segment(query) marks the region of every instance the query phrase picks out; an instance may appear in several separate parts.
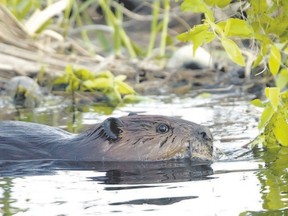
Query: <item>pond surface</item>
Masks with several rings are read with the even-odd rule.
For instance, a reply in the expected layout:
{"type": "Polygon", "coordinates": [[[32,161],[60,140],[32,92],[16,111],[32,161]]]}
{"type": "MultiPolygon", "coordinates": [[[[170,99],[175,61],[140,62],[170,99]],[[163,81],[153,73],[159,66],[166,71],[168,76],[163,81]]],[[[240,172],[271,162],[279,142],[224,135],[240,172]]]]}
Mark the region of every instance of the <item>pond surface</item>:
{"type": "MultiPolygon", "coordinates": [[[[211,166],[206,164],[192,164],[188,161],[179,161],[152,163],[85,163],[50,161],[0,162],[0,215],[78,215],[170,215],[175,214],[189,215],[288,215],[288,156],[288,149],[276,149],[271,152],[264,151],[260,148],[251,149],[246,145],[258,135],[257,120],[260,115],[260,111],[249,105],[249,96],[229,95],[213,95],[209,97],[185,98],[174,97],[164,98],[155,97],[137,104],[124,106],[114,111],[111,115],[116,116],[127,115],[130,111],[172,116],[176,116],[208,126],[214,135],[216,151],[215,156],[215,161],[211,166]]],[[[73,116],[68,106],[52,106],[48,109],[37,109],[32,113],[21,111],[2,114],[2,119],[18,119],[26,121],[32,121],[60,127],[72,131],[81,131],[93,124],[106,119],[107,115],[95,113],[91,107],[84,112],[77,112],[73,116]]]]}

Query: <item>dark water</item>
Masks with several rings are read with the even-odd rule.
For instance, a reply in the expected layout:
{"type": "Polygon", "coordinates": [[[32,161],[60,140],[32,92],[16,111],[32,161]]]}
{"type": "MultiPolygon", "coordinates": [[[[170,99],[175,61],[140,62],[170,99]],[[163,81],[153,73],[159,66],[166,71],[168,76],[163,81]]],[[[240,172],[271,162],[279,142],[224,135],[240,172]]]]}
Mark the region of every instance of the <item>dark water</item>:
{"type": "MultiPolygon", "coordinates": [[[[186,161],[177,161],[153,163],[94,163],[51,161],[0,162],[0,215],[114,215],[173,215],[178,214],[189,215],[288,215],[288,183],[288,149],[275,149],[270,152],[264,151],[260,148],[251,149],[245,145],[258,135],[257,122],[260,112],[250,105],[247,98],[231,95],[212,95],[212,97],[195,99],[174,97],[170,98],[158,98],[145,101],[139,104],[122,107],[113,112],[113,116],[127,115],[130,111],[174,116],[178,116],[210,127],[214,135],[216,149],[215,160],[214,164],[197,164],[186,161]]],[[[78,112],[73,116],[70,109],[65,106],[50,106],[50,109],[36,109],[32,114],[22,110],[2,115],[2,119],[17,119],[42,123],[58,126],[71,131],[81,131],[93,124],[106,119],[107,115],[95,113],[93,107],[84,108],[86,112],[78,112]]],[[[108,113],[112,110],[102,110],[108,113]]]]}

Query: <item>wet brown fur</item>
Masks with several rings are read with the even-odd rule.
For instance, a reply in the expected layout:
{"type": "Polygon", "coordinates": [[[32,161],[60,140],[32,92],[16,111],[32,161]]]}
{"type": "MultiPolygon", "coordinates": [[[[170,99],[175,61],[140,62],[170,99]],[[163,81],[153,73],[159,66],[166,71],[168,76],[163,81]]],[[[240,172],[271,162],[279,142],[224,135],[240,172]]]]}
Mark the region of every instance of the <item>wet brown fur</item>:
{"type": "Polygon", "coordinates": [[[151,115],[134,115],[117,118],[109,118],[85,132],[75,135],[53,127],[32,123],[6,121],[0,122],[0,160],[54,159],[76,160],[87,161],[153,161],[166,160],[180,158],[189,158],[193,160],[212,160],[213,148],[212,139],[212,135],[208,128],[179,118],[151,115]],[[168,131],[162,131],[158,129],[162,126],[165,130],[168,126],[168,131]]]}

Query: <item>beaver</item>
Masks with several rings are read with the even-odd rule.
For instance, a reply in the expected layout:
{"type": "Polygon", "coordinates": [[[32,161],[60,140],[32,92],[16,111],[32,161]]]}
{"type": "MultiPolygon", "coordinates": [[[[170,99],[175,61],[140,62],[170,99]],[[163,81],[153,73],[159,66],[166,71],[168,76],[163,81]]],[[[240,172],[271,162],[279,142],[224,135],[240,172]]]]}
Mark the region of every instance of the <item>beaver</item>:
{"type": "Polygon", "coordinates": [[[211,133],[208,128],[176,117],[171,117],[156,115],[129,115],[118,118],[111,117],[80,134],[73,134],[58,128],[34,123],[15,121],[4,121],[0,122],[0,160],[25,160],[44,159],[82,161],[160,161],[174,159],[183,159],[187,158],[193,160],[211,161],[213,152],[213,138],[211,133]]]}

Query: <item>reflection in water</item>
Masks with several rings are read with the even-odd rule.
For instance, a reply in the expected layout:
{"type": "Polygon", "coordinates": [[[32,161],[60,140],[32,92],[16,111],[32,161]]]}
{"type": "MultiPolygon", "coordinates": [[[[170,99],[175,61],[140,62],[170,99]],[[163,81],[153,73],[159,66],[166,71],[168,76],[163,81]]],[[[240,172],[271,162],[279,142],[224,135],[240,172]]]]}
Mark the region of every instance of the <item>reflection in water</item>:
{"type": "Polygon", "coordinates": [[[262,167],[257,175],[261,184],[261,190],[263,201],[263,208],[269,210],[273,210],[280,209],[288,207],[288,149],[283,147],[283,148],[268,150],[264,151],[262,156],[265,162],[265,167],[262,167]]]}
{"type": "MultiPolygon", "coordinates": [[[[0,178],[0,189],[3,189],[2,190],[2,196],[0,193],[0,214],[7,216],[13,215],[19,212],[24,212],[28,209],[21,209],[14,206],[14,203],[18,200],[11,198],[11,192],[13,188],[13,178],[6,177],[8,178],[0,178]]],[[[1,190],[0,191],[1,193],[1,190]]]]}
{"type": "MultiPolygon", "coordinates": [[[[0,212],[10,216],[18,212],[30,212],[33,208],[27,208],[30,198],[29,194],[25,197],[25,206],[18,201],[23,185],[16,185],[24,181],[28,190],[35,196],[40,187],[48,187],[55,184],[54,188],[59,188],[58,195],[51,198],[49,204],[54,208],[68,205],[67,210],[74,204],[67,197],[59,198],[59,194],[70,193],[76,189],[81,191],[88,186],[81,199],[87,195],[93,189],[95,193],[91,201],[85,201],[85,206],[92,206],[91,209],[100,208],[102,199],[105,199],[105,192],[110,196],[106,205],[115,208],[120,208],[124,211],[129,206],[140,206],[156,210],[160,206],[172,206],[178,204],[186,208],[190,205],[179,204],[183,202],[191,203],[193,209],[206,200],[212,202],[216,201],[217,209],[214,205],[208,215],[213,215],[213,208],[218,212],[223,211],[221,203],[226,207],[232,203],[226,203],[229,198],[235,206],[240,206],[239,198],[243,204],[243,196],[247,195],[245,203],[252,202],[249,209],[239,214],[243,216],[266,215],[287,215],[288,199],[288,148],[269,150],[253,149],[254,156],[258,158],[258,162],[236,161],[216,162],[212,166],[205,164],[192,164],[188,161],[169,161],[157,163],[106,163],[51,161],[0,162],[0,171],[0,212]],[[29,189],[29,181],[37,183],[33,177],[42,177],[42,182],[35,192],[29,189]],[[254,175],[256,180],[253,190],[249,189],[254,175]],[[181,189],[185,184],[189,182],[190,192],[184,187],[180,194],[181,189]],[[68,179],[57,185],[58,177],[68,179]],[[256,202],[263,205],[261,209],[255,209],[256,202]],[[76,172],[74,179],[69,180],[67,185],[66,181],[71,178],[71,173],[76,172]],[[145,194],[145,191],[155,191],[153,195],[145,194]],[[259,199],[257,202],[257,193],[256,186],[259,190],[259,199]],[[112,199],[118,193],[120,197],[112,199]],[[225,186],[229,189],[224,192],[225,186]],[[236,196],[231,199],[232,193],[236,196]],[[83,174],[84,179],[78,174],[83,174]],[[261,159],[264,163],[258,163],[261,159]],[[179,182],[180,186],[174,183],[179,182]],[[159,195],[157,191],[162,191],[159,195]],[[260,183],[258,187],[256,182],[260,183]]],[[[228,212],[214,215],[235,215],[228,212]]],[[[41,206],[40,200],[35,206],[41,206]]],[[[38,200],[36,195],[33,200],[38,200]]]]}
{"type": "Polygon", "coordinates": [[[138,166],[134,164],[130,164],[122,167],[118,169],[109,169],[106,173],[105,177],[100,177],[90,178],[93,180],[102,182],[105,184],[137,184],[160,183],[181,182],[185,181],[200,180],[208,179],[209,175],[213,174],[212,168],[208,165],[194,164],[192,165],[188,163],[169,161],[171,162],[159,163],[150,163],[138,166]]]}
{"type": "Polygon", "coordinates": [[[209,179],[208,176],[213,174],[213,170],[209,164],[192,162],[189,160],[176,160],[157,162],[84,162],[43,160],[45,161],[38,160],[24,161],[20,162],[4,161],[0,162],[0,176],[14,176],[45,175],[54,174],[58,170],[87,170],[91,171],[106,172],[105,176],[90,177],[89,179],[95,181],[106,184],[139,184],[158,183],[181,182],[185,181],[209,179]]]}
{"type": "MultiPolygon", "coordinates": [[[[24,182],[31,178],[33,183],[33,176],[38,177],[43,176],[44,179],[49,179],[49,176],[57,178],[58,172],[75,172],[79,171],[83,173],[90,171],[90,175],[85,176],[85,182],[81,183],[85,185],[89,182],[99,184],[104,186],[102,190],[111,193],[130,190],[145,190],[151,188],[158,188],[157,183],[168,183],[198,180],[209,179],[209,175],[213,174],[213,170],[209,164],[197,164],[190,161],[183,161],[179,160],[175,161],[132,163],[107,162],[103,163],[58,161],[24,161],[20,162],[4,161],[0,162],[0,186],[3,190],[3,194],[0,197],[0,211],[6,215],[11,215],[21,211],[28,211],[32,209],[21,208],[21,201],[17,200],[20,197],[15,198],[15,192],[21,192],[24,188],[12,184],[14,178],[18,184],[22,177],[24,182]],[[20,202],[19,209],[13,205],[20,202]],[[120,187],[114,187],[116,183],[120,187]],[[14,176],[12,178],[3,176],[14,176]],[[108,186],[113,184],[113,187],[108,186]]],[[[159,198],[153,198],[133,199],[126,201],[115,201],[108,204],[112,206],[128,205],[140,205],[144,204],[151,205],[171,205],[178,202],[197,198],[197,196],[177,196],[161,197],[161,194],[159,198]]],[[[67,205],[67,201],[60,199],[55,195],[53,202],[49,205],[67,205]]],[[[29,204],[33,206],[33,200],[30,201],[30,193],[23,195],[28,197],[24,199],[25,206],[29,204]]],[[[71,188],[67,189],[63,185],[58,188],[65,193],[75,191],[71,188]]],[[[43,186],[49,188],[49,180],[40,187],[43,191],[43,186]]],[[[27,188],[32,193],[37,194],[39,189],[33,188],[31,191],[27,188]]],[[[53,180],[51,184],[56,184],[58,180],[53,180]]],[[[46,193],[41,196],[50,196],[46,193]]],[[[35,186],[38,184],[34,180],[35,186]]],[[[41,206],[39,203],[35,206],[41,206]]],[[[69,176],[65,178],[69,179],[69,176]]],[[[70,181],[70,185],[73,187],[70,181]]]]}
{"type": "Polygon", "coordinates": [[[277,210],[263,211],[259,211],[257,212],[253,211],[249,211],[239,214],[239,216],[284,216],[288,215],[288,209],[285,209],[281,210],[277,210]]]}
{"type": "Polygon", "coordinates": [[[198,197],[196,196],[186,196],[184,197],[171,197],[165,198],[147,199],[142,199],[132,200],[124,202],[120,202],[110,203],[110,205],[121,205],[125,204],[140,205],[146,204],[153,205],[170,205],[181,201],[184,200],[194,199],[198,197]]]}
{"type": "Polygon", "coordinates": [[[261,211],[257,212],[253,211],[248,211],[241,214],[241,216],[248,215],[277,215],[288,215],[288,148],[282,147],[283,148],[263,149],[254,149],[255,156],[259,157],[264,160],[264,165],[260,165],[259,170],[256,175],[259,180],[261,189],[262,207],[267,211],[261,211]]]}
{"type": "Polygon", "coordinates": [[[44,161],[38,160],[35,160],[31,161],[0,161],[0,176],[4,177],[5,176],[14,176],[12,177],[19,176],[24,176],[29,175],[27,176],[34,175],[45,175],[53,173],[53,172],[54,171],[49,168],[53,167],[54,162],[48,160],[44,161]]]}

